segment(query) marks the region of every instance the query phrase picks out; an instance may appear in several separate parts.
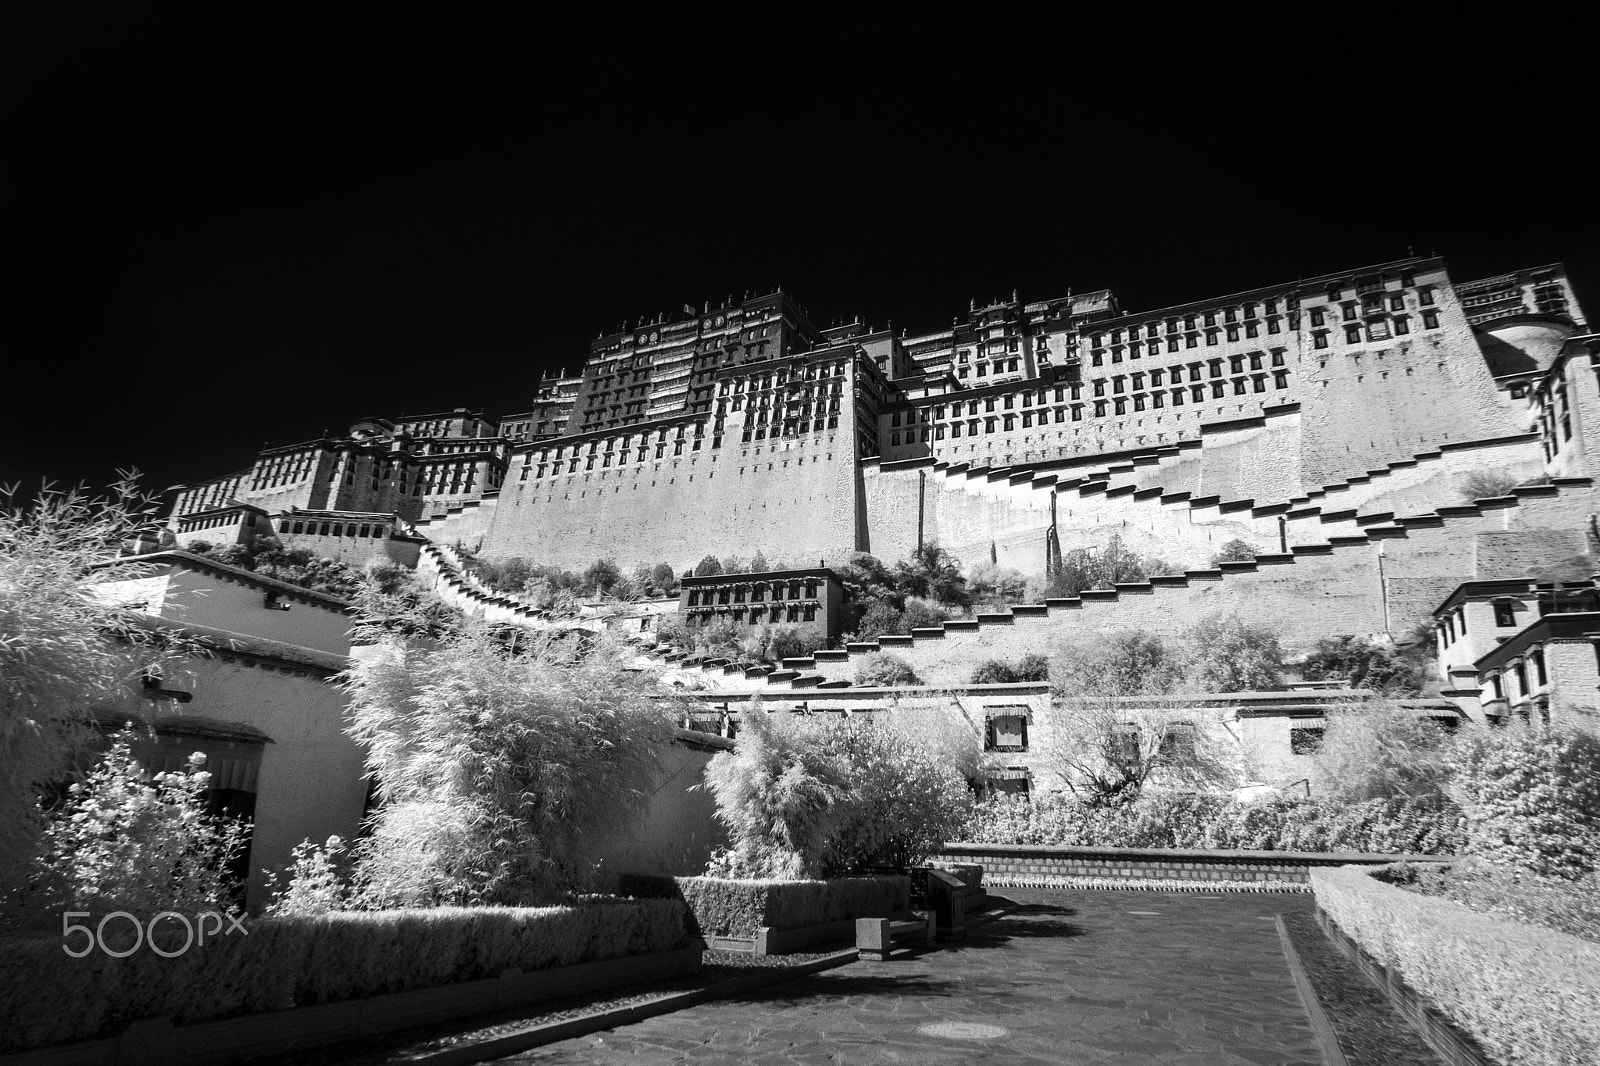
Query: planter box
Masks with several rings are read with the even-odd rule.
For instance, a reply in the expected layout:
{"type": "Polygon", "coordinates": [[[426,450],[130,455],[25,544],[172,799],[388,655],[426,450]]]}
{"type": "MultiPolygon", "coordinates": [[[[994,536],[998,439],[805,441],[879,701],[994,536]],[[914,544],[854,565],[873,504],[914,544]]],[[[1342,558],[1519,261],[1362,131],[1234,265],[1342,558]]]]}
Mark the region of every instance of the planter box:
{"type": "Polygon", "coordinates": [[[1380,865],[1404,860],[1416,863],[1451,861],[1449,856],[1378,855],[1347,853],[1307,853],[1275,851],[1152,849],[966,843],[949,843],[935,860],[939,865],[955,868],[968,863],[981,864],[990,881],[1047,877],[1088,877],[1129,881],[1148,880],[1310,883],[1312,870],[1353,864],[1380,865]]]}
{"type": "Polygon", "coordinates": [[[688,947],[645,955],[628,956],[528,973],[512,970],[496,978],[178,1026],[165,1018],[134,1022],[119,1036],[0,1056],[0,1066],[176,1066],[210,1066],[275,1055],[451,1019],[463,1018],[539,1001],[665,979],[699,971],[704,944],[694,942],[688,947]]]}

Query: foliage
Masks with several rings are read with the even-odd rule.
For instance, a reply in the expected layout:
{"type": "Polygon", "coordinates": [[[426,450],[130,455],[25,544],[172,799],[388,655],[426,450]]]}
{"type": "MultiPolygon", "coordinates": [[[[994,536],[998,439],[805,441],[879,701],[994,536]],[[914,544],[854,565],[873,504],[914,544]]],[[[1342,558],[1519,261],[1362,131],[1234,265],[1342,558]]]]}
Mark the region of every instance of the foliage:
{"type": "Polygon", "coordinates": [[[1135,802],[1100,806],[1072,794],[1048,793],[1028,798],[996,795],[977,805],[961,834],[963,840],[985,843],[1055,846],[1427,854],[1455,854],[1464,840],[1460,810],[1444,799],[1375,799],[1351,803],[1290,797],[1247,804],[1220,793],[1193,793],[1147,790],[1135,802]]]}
{"type": "Polygon", "coordinates": [[[987,660],[974,669],[971,679],[971,684],[1003,684],[1042,681],[1049,679],[1049,659],[1042,655],[1030,654],[1024,656],[1015,663],[997,659],[987,660]]]}
{"type": "Polygon", "coordinates": [[[1236,615],[1211,614],[1202,618],[1188,631],[1189,651],[1187,678],[1189,687],[1194,691],[1224,693],[1267,690],[1280,687],[1283,667],[1283,652],[1275,632],[1267,626],[1249,624],[1236,615]]]}
{"type": "Polygon", "coordinates": [[[999,607],[1024,602],[1028,595],[1029,585],[1025,575],[1015,568],[1003,567],[986,560],[973,566],[968,577],[968,589],[970,593],[970,601],[974,606],[999,607]]]}
{"type": "Polygon", "coordinates": [[[1181,651],[1157,635],[1137,630],[1119,630],[1098,635],[1081,645],[1059,647],[1051,658],[1050,677],[1056,695],[1062,697],[1109,697],[1166,694],[1175,691],[1183,679],[1184,663],[1181,651]]]}
{"type": "Polygon", "coordinates": [[[274,537],[260,536],[210,552],[209,557],[220,563],[251,571],[260,575],[311,590],[346,599],[354,598],[362,579],[359,571],[332,558],[315,556],[310,550],[284,547],[274,537]]]}
{"type": "Polygon", "coordinates": [[[722,562],[712,555],[706,555],[695,567],[693,573],[697,577],[718,576],[724,573],[722,562]]]}
{"type": "Polygon", "coordinates": [[[860,686],[890,687],[895,686],[921,685],[921,679],[908,661],[892,654],[879,652],[865,656],[857,666],[854,682],[860,686]]]}
{"type": "Polygon", "coordinates": [[[1314,793],[1333,802],[1359,802],[1374,798],[1404,797],[1423,798],[1444,796],[1448,775],[1449,735],[1440,724],[1392,702],[1376,701],[1334,705],[1325,712],[1326,725],[1320,746],[1310,760],[1309,776],[1314,793]]]}
{"type": "Polygon", "coordinates": [[[190,915],[207,910],[231,910],[233,885],[227,867],[245,848],[246,828],[241,822],[208,815],[205,794],[211,776],[202,770],[206,756],[195,752],[182,772],[159,774],[147,780],[144,769],[132,756],[129,734],[117,735],[102,762],[69,789],[65,804],[49,814],[43,850],[35,866],[27,910],[55,917],[63,910],[89,911],[97,918],[118,910],[148,917],[169,909],[190,915]]]}
{"type": "Polygon", "coordinates": [[[1400,649],[1353,636],[1321,637],[1300,668],[1305,680],[1347,680],[1350,687],[1368,689],[1390,696],[1416,696],[1426,687],[1428,657],[1431,652],[1431,642],[1417,642],[1400,649]]]}
{"type": "Polygon", "coordinates": [[[454,903],[518,903],[543,900],[585,885],[587,872],[580,864],[580,846],[587,834],[623,824],[642,809],[655,785],[660,754],[671,740],[677,715],[638,675],[627,669],[628,656],[619,643],[604,637],[579,658],[552,636],[527,632],[511,652],[490,627],[470,622],[430,646],[402,635],[386,635],[347,671],[343,684],[351,699],[349,732],[364,745],[382,803],[359,850],[358,867],[367,901],[378,906],[454,903]]]}
{"type": "Polygon", "coordinates": [[[676,572],[670,563],[662,562],[657,564],[652,568],[650,580],[653,585],[669,595],[677,590],[679,582],[676,572]]]}
{"type": "Polygon", "coordinates": [[[269,917],[304,917],[320,915],[343,909],[350,893],[338,865],[340,856],[349,850],[339,836],[330,836],[322,846],[316,846],[308,838],[292,849],[290,866],[286,873],[287,883],[281,885],[278,871],[266,871],[265,887],[269,902],[262,912],[269,917]]]}
{"type": "Polygon", "coordinates": [[[1381,880],[1427,895],[1443,896],[1479,912],[1551,929],[1600,945],[1600,873],[1590,873],[1574,880],[1538,877],[1468,856],[1449,864],[1423,864],[1401,863],[1389,868],[1381,880]]]}
{"type": "Polygon", "coordinates": [[[1470,852],[1492,862],[1542,877],[1579,878],[1600,868],[1600,737],[1582,730],[1563,728],[1544,730],[1512,726],[1490,731],[1475,731],[1460,738],[1451,751],[1452,793],[1467,814],[1470,852]]]}
{"type": "Polygon", "coordinates": [[[1258,553],[1252,545],[1238,538],[1234,538],[1224,543],[1211,560],[1213,568],[1223,562],[1239,562],[1252,561],[1256,558],[1258,553]]]}
{"type": "Polygon", "coordinates": [[[729,830],[730,848],[713,858],[707,872],[716,877],[796,879],[844,876],[878,863],[906,867],[937,850],[963,818],[970,800],[967,785],[959,773],[916,739],[891,725],[855,718],[841,721],[765,713],[757,706],[742,718],[743,727],[735,752],[717,754],[706,769],[706,781],[717,802],[717,817],[729,830]]]}
{"type": "MultiPolygon", "coordinates": [[[[677,899],[609,900],[585,899],[576,905],[545,908],[487,907],[335,912],[311,917],[282,917],[248,921],[248,934],[207,938],[204,950],[188,950],[173,958],[142,949],[121,960],[75,959],[64,954],[59,925],[50,935],[8,941],[0,957],[0,1050],[87,1039],[138,1018],[174,1018],[183,1023],[415,990],[493,977],[513,968],[527,972],[685,946],[685,906],[677,899]]],[[[157,927],[163,951],[180,952],[186,938],[182,924],[169,920],[157,927]]]]}
{"type": "Polygon", "coordinates": [[[1499,498],[1509,495],[1512,489],[1519,484],[1519,479],[1504,468],[1477,470],[1467,475],[1459,485],[1459,491],[1462,498],[1469,503],[1481,499],[1499,498]]]}
{"type": "Polygon", "coordinates": [[[703,936],[753,936],[763,927],[779,930],[797,929],[861,917],[886,916],[904,910],[909,904],[909,878],[902,876],[878,876],[810,880],[732,879],[717,877],[677,877],[675,888],[689,909],[693,933],[703,936]]]}
{"type": "Polygon", "coordinates": [[[809,656],[826,644],[826,635],[816,629],[806,629],[795,626],[766,626],[760,632],[761,654],[768,662],[781,663],[784,659],[809,656]]]}
{"type": "Polygon", "coordinates": [[[1120,583],[1142,582],[1148,577],[1138,556],[1123,545],[1120,537],[1112,535],[1103,549],[1074,549],[1063,556],[1055,573],[1051,574],[1043,592],[1045,598],[1075,597],[1087,589],[1109,589],[1120,583]]]}
{"type": "Polygon", "coordinates": [[[598,595],[614,594],[624,578],[615,561],[609,558],[595,560],[585,571],[583,577],[583,587],[587,590],[591,590],[598,595]]]}
{"type": "Polygon", "coordinates": [[[874,602],[862,616],[850,639],[858,641],[870,641],[886,635],[905,635],[917,628],[938,628],[948,619],[943,608],[929,601],[909,597],[904,599],[902,608],[897,609],[885,601],[874,602]]]}
{"type": "Polygon", "coordinates": [[[1476,1041],[1493,1062],[1548,1066],[1600,1061],[1600,1014],[1587,1006],[1600,1001],[1600,947],[1551,931],[1478,914],[1454,903],[1431,898],[1380,882],[1366,868],[1312,868],[1311,879],[1319,908],[1382,967],[1422,995],[1476,1041]]]}
{"type": "MultiPolygon", "coordinates": [[[[138,615],[104,593],[108,582],[128,582],[148,572],[136,559],[120,559],[121,543],[149,529],[154,515],[149,501],[139,496],[130,474],[105,497],[45,487],[31,503],[19,501],[12,491],[0,491],[0,890],[19,885],[43,828],[38,806],[39,789],[63,778],[93,732],[92,707],[116,700],[130,682],[183,652],[182,644],[167,636],[158,642],[137,621],[138,615]]],[[[125,598],[142,598],[135,586],[125,598]]]]}
{"type": "Polygon", "coordinates": [[[966,580],[961,574],[959,561],[938,545],[928,544],[916,550],[909,560],[898,563],[894,572],[895,585],[900,595],[935,601],[942,605],[965,607],[971,599],[966,580]]]}
{"type": "Polygon", "coordinates": [[[1048,762],[1058,780],[1085,803],[1099,807],[1131,802],[1149,785],[1157,783],[1173,788],[1215,789],[1235,787],[1242,777],[1247,758],[1228,733],[1209,729],[1199,713],[1163,706],[1130,704],[1113,697],[1078,697],[1054,701],[1048,713],[1052,742],[1048,762]]]}
{"type": "Polygon", "coordinates": [[[460,609],[446,603],[411,569],[386,560],[372,560],[365,569],[363,582],[352,598],[357,618],[355,629],[357,640],[374,640],[386,633],[400,633],[421,636],[439,635],[462,624],[465,616],[460,609]]]}

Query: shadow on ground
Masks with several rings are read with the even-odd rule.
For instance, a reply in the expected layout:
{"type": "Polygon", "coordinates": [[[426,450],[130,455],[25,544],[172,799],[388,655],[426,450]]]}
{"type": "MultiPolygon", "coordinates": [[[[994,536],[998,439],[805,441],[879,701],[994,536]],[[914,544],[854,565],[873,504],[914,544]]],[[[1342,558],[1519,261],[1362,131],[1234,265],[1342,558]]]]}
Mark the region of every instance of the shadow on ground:
{"type": "Polygon", "coordinates": [[[901,996],[938,996],[947,994],[953,989],[950,982],[925,978],[906,978],[895,964],[899,957],[886,962],[871,964],[882,970],[862,974],[833,972],[799,977],[763,987],[721,997],[724,1002],[781,1005],[791,1005],[818,1000],[881,994],[901,996]]]}
{"type": "Polygon", "coordinates": [[[1003,917],[989,921],[969,931],[966,940],[942,943],[941,948],[955,951],[986,948],[1013,940],[1040,938],[1074,937],[1088,935],[1084,927],[1068,920],[1078,913],[1074,908],[1054,904],[1031,903],[1018,905],[1003,917]]]}

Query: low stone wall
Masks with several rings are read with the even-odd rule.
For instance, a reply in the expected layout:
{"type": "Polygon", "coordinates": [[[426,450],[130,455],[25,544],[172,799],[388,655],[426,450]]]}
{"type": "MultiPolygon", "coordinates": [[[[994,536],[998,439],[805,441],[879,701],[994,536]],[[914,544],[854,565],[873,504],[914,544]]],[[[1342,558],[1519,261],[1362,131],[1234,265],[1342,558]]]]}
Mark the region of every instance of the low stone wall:
{"type": "Polygon", "coordinates": [[[1354,864],[1377,865],[1405,860],[1416,862],[1449,861],[1449,857],[1344,853],[1314,853],[1226,850],[1139,849],[960,843],[951,843],[934,859],[938,864],[981,863],[987,883],[1043,878],[1090,878],[1131,881],[1135,880],[1310,883],[1310,869],[1354,864]]]}

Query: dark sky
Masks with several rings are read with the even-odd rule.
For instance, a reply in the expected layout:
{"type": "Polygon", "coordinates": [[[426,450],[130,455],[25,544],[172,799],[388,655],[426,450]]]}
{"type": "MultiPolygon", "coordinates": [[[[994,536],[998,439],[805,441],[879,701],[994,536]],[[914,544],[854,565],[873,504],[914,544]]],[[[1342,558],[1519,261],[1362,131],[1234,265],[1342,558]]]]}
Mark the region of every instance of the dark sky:
{"type": "Polygon", "coordinates": [[[52,2],[15,4],[4,16],[7,147],[0,162],[7,302],[3,351],[12,404],[0,435],[0,482],[108,482],[118,467],[138,466],[152,489],[243,469],[263,442],[293,443],[358,419],[468,406],[498,414],[525,409],[541,369],[580,365],[590,338],[627,320],[783,285],[825,326],[841,315],[918,330],[942,328],[974,298],[1112,287],[1127,308],[1152,307],[1438,249],[1459,280],[1564,259],[1591,314],[1600,314],[1600,247],[1589,166],[1594,96],[1558,57],[1485,65],[1487,41],[1468,45],[1441,13],[1416,24],[1330,9],[1323,23],[1296,27],[1267,12],[1175,23],[1147,14],[1124,24],[1069,12],[1060,23],[973,15],[936,24],[909,6],[895,23],[797,5],[716,17],[668,6],[648,25],[611,6],[586,6],[580,19],[459,13],[465,5],[119,4],[52,2]]]}

